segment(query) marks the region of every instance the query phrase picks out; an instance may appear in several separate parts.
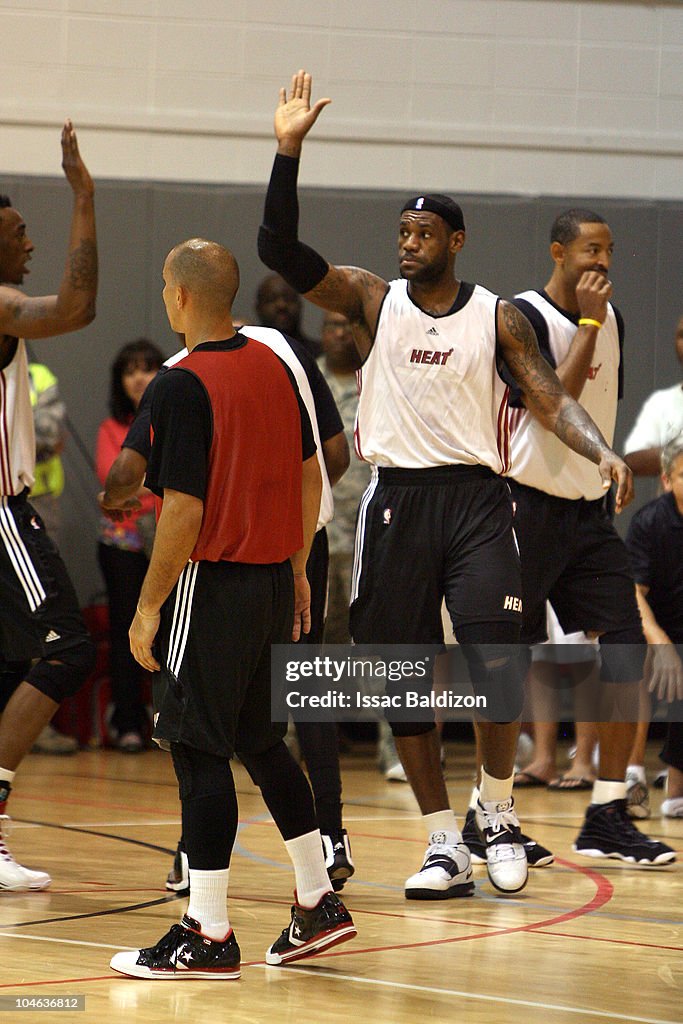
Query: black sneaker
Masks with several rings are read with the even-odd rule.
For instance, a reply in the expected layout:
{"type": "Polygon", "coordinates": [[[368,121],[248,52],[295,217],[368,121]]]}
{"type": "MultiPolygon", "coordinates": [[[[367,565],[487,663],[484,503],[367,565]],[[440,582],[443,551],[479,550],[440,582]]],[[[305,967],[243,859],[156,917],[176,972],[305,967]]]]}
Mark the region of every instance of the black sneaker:
{"type": "MultiPolygon", "coordinates": [[[[486,854],[484,844],[477,828],[474,808],[469,808],[466,814],[464,827],[462,832],[463,840],[470,850],[471,859],[473,864],[486,864],[486,854]]],[[[544,867],[554,863],[554,854],[549,850],[522,832],[520,836],[526,851],[528,867],[544,867]]]]}
{"type": "Polygon", "coordinates": [[[181,839],[178,844],[174,857],[172,869],[168,874],[165,885],[167,890],[176,892],[182,894],[188,894],[190,887],[188,858],[181,839]]]}
{"type": "Polygon", "coordinates": [[[592,804],[587,808],[584,823],[573,847],[574,851],[584,856],[616,858],[626,862],[645,865],[659,865],[671,863],[676,857],[675,851],[665,844],[651,839],[639,831],[627,815],[626,799],[617,799],[604,804],[592,804]]]}
{"type": "Polygon", "coordinates": [[[331,891],[323,897],[315,908],[305,909],[295,903],[291,909],[291,921],[288,927],[283,930],[280,936],[266,952],[265,960],[268,965],[279,965],[314,955],[318,952],[355,937],[357,932],[351,917],[341,900],[331,891]]]}
{"type": "Polygon", "coordinates": [[[117,953],[110,962],[111,968],[124,975],[149,979],[175,980],[186,979],[223,980],[235,980],[240,978],[240,950],[232,929],[224,941],[214,941],[201,934],[199,922],[184,915],[181,924],[174,924],[169,932],[153,947],[117,953]]]}
{"type": "Polygon", "coordinates": [[[321,834],[326,869],[335,893],[341,891],[347,879],[355,873],[355,867],[352,859],[350,845],[346,829],[342,829],[328,834],[321,834]]]}

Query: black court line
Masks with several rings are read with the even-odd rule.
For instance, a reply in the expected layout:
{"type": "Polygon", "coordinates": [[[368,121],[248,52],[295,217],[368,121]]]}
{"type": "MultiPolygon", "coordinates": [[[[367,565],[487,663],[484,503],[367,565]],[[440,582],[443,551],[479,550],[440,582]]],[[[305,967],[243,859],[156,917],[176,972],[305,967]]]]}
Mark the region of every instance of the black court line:
{"type": "MultiPolygon", "coordinates": [[[[93,918],[124,913],[136,910],[165,904],[185,897],[187,893],[176,893],[170,892],[165,896],[141,903],[81,914],[26,921],[2,925],[2,931],[12,928],[24,928],[30,926],[93,918]]],[[[38,826],[71,832],[84,834],[134,845],[154,851],[173,856],[176,851],[169,848],[130,838],[101,832],[95,830],[21,818],[14,818],[15,821],[38,826]]],[[[102,894],[107,894],[105,889],[102,894]]]]}

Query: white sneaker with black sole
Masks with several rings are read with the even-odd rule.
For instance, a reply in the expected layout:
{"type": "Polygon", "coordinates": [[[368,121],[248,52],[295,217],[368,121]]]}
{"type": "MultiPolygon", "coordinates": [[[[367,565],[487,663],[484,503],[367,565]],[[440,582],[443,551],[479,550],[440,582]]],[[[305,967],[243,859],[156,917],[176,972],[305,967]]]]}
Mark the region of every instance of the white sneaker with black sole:
{"type": "Polygon", "coordinates": [[[478,799],[475,814],[475,820],[485,845],[488,877],[494,887],[502,893],[511,894],[519,892],[526,886],[528,878],[528,862],[519,822],[514,809],[514,800],[511,796],[508,800],[499,802],[491,801],[483,803],[478,799]]]}
{"type": "Polygon", "coordinates": [[[442,900],[473,895],[474,889],[473,874],[469,851],[458,832],[439,831],[431,833],[424,861],[420,871],[408,878],[405,884],[405,895],[407,899],[422,900],[442,900]]]}

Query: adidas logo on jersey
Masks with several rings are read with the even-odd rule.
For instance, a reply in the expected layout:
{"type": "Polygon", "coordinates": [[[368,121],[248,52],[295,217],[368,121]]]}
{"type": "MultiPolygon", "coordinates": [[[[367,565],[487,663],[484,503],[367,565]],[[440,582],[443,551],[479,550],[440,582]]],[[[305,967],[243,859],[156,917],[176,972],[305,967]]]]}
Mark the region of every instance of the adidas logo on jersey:
{"type": "Polygon", "coordinates": [[[410,363],[434,365],[446,365],[447,361],[453,352],[453,348],[446,351],[437,351],[413,349],[410,358],[410,363]]]}
{"type": "Polygon", "coordinates": [[[437,329],[433,326],[426,331],[427,336],[428,335],[433,336],[439,336],[439,333],[437,329]]]}
{"type": "Polygon", "coordinates": [[[61,638],[60,634],[53,630],[50,630],[46,637],[45,636],[44,642],[47,643],[53,642],[61,638]]]}

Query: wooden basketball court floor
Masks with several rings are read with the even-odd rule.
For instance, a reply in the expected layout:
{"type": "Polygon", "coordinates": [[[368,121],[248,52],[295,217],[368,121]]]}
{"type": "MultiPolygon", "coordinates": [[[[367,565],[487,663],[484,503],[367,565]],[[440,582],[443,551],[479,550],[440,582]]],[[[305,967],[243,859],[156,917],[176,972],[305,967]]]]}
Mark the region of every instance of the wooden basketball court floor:
{"type": "MultiPolygon", "coordinates": [[[[556,852],[556,865],[533,871],[526,891],[511,899],[495,895],[483,867],[476,868],[476,896],[442,902],[407,902],[403,895],[403,880],[418,868],[426,845],[409,787],[385,781],[377,770],[369,747],[343,757],[345,816],[357,869],[343,895],[359,929],[357,938],[320,956],[285,968],[265,967],[264,951],[288,923],[293,877],[282,842],[245,770],[235,767],[242,820],[231,870],[229,912],[243,954],[242,980],[235,982],[146,981],[124,978],[108,969],[115,950],[154,944],[179,917],[186,903],[163,890],[179,831],[177,792],[169,757],[158,750],[135,756],[97,750],[66,758],[32,755],[24,762],[11,803],[14,825],[9,841],[17,860],[52,873],[53,887],[45,893],[0,893],[0,1009],[0,1021],[128,1021],[343,1022],[401,1024],[417,1021],[464,1021],[470,1024],[589,1024],[602,1021],[671,1024],[683,1021],[683,822],[659,818],[660,795],[655,792],[648,831],[682,850],[680,863],[663,869],[638,869],[613,861],[584,860],[570,850],[587,794],[520,791],[517,805],[526,830],[556,852]],[[85,1011],[15,1010],[16,999],[85,996],[85,1011]]],[[[460,743],[448,746],[448,778],[453,807],[463,814],[472,783],[472,749],[460,743]]]]}

